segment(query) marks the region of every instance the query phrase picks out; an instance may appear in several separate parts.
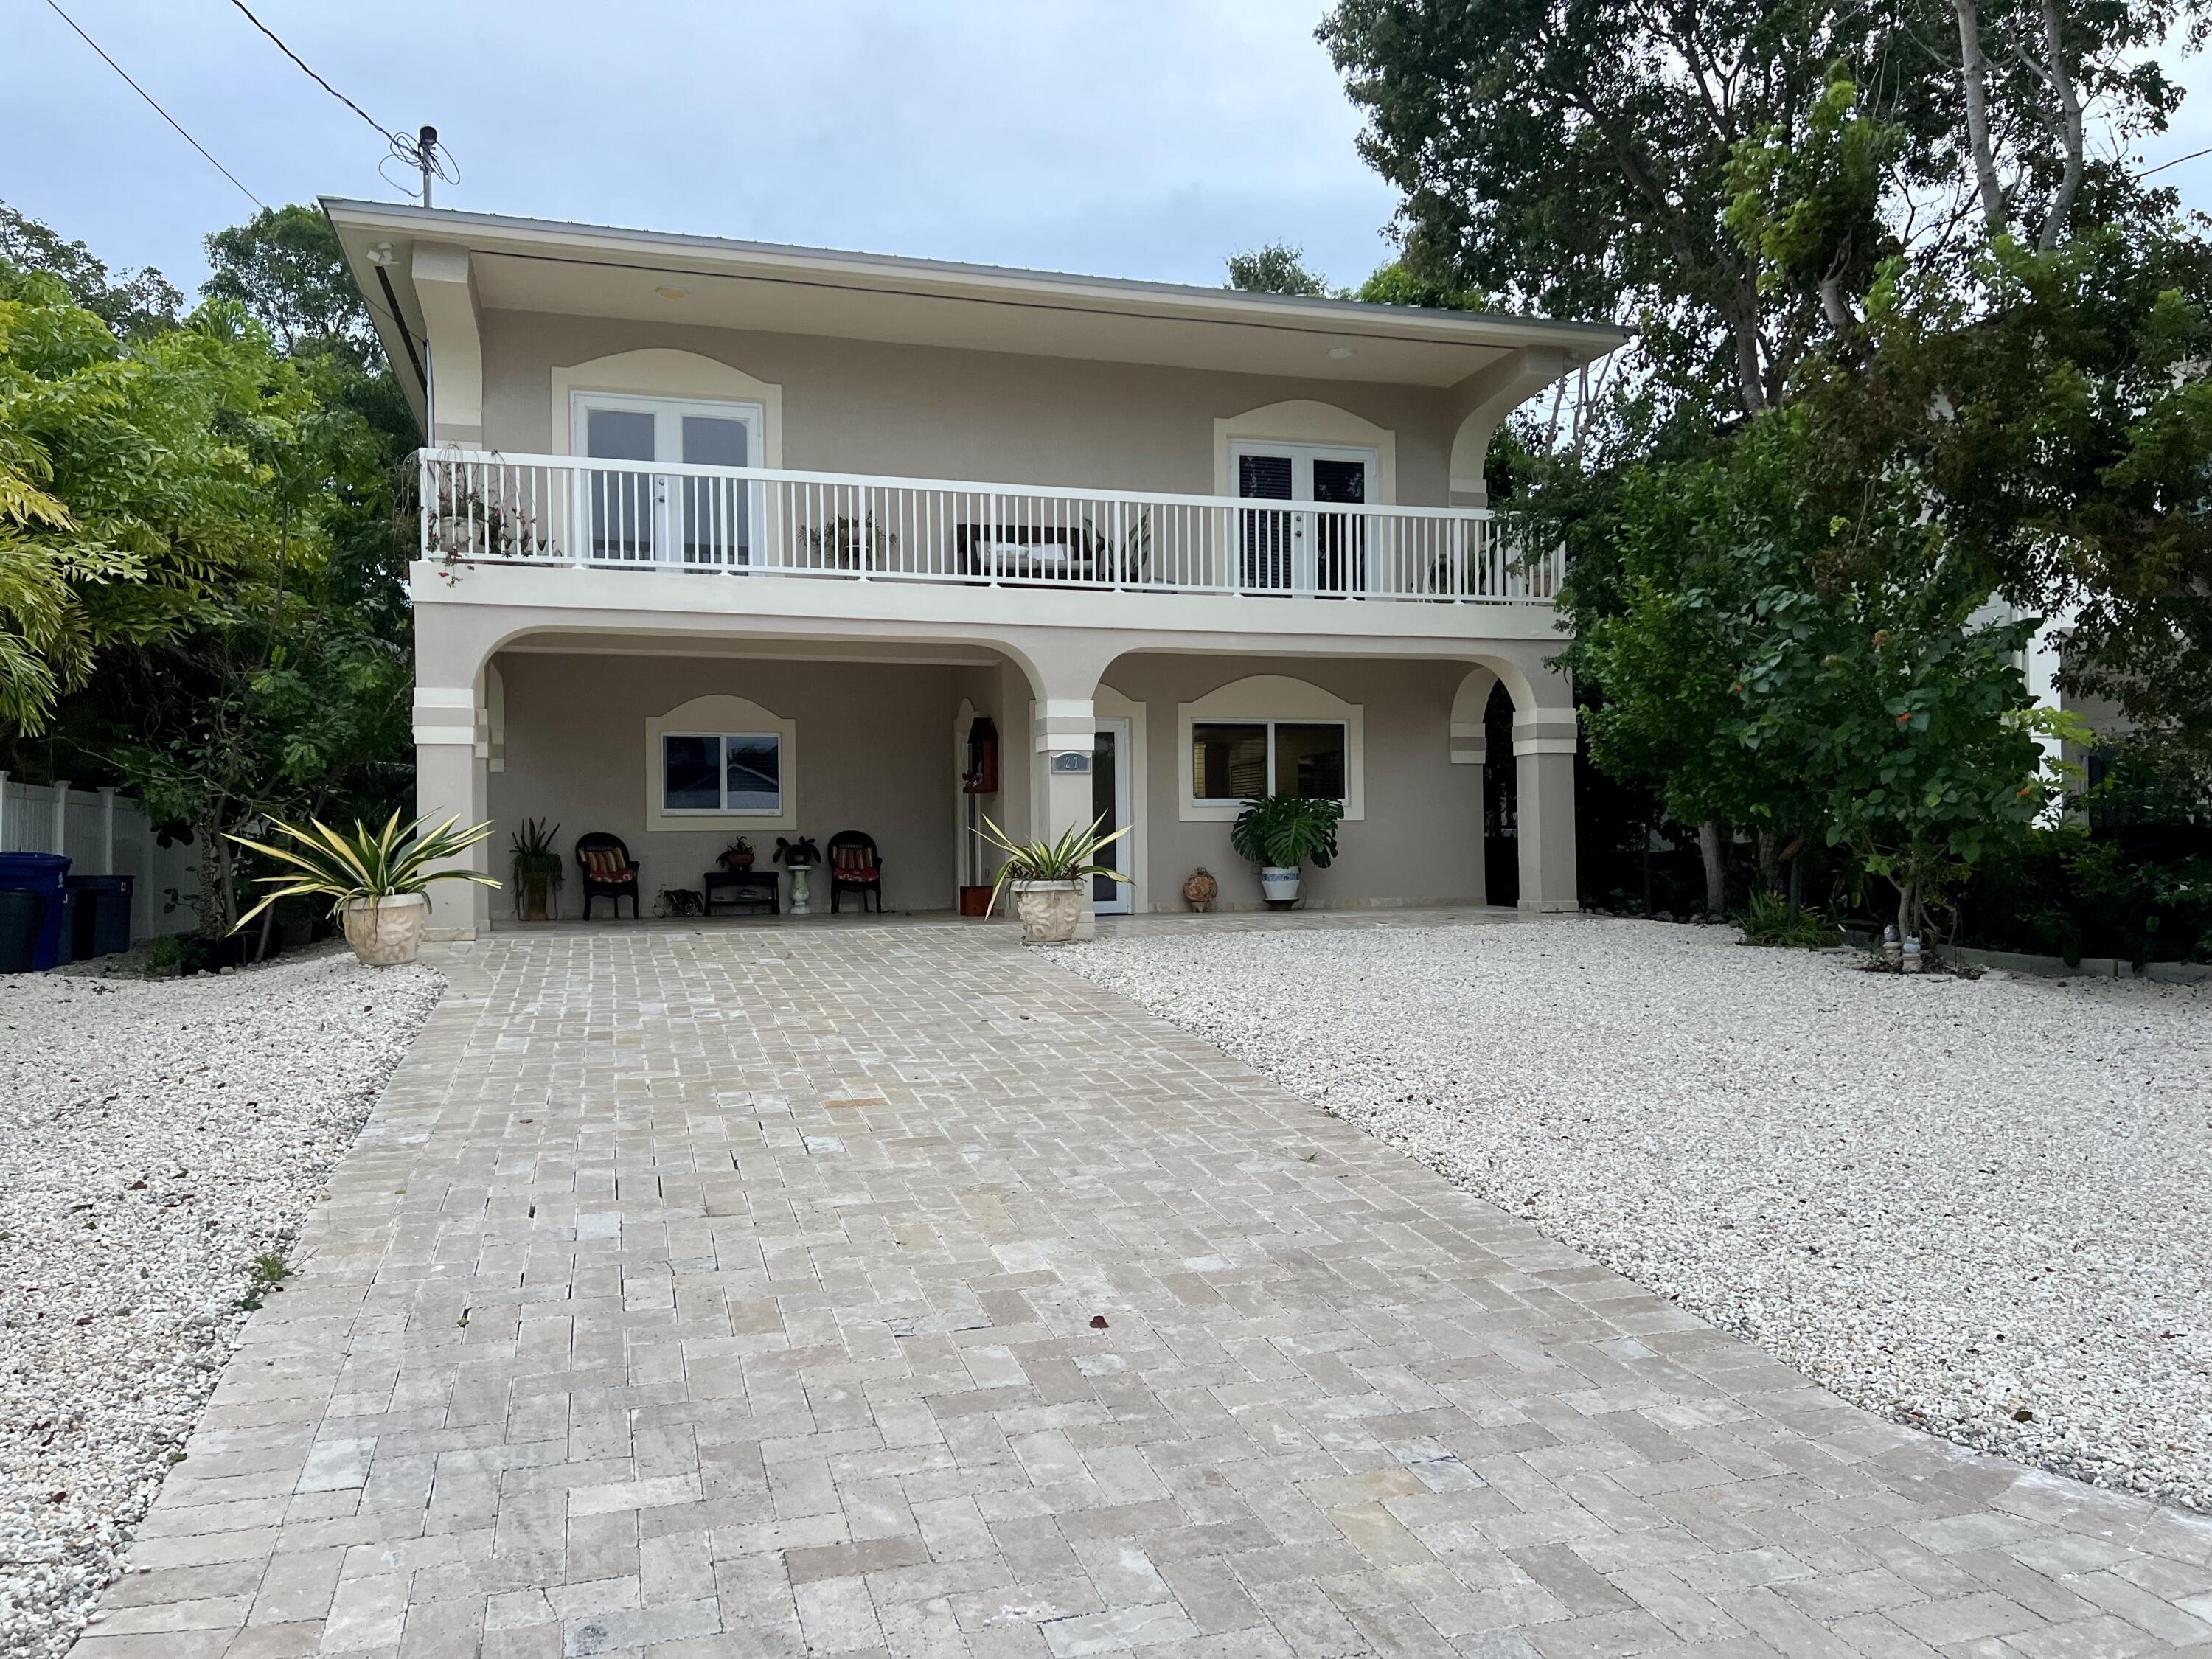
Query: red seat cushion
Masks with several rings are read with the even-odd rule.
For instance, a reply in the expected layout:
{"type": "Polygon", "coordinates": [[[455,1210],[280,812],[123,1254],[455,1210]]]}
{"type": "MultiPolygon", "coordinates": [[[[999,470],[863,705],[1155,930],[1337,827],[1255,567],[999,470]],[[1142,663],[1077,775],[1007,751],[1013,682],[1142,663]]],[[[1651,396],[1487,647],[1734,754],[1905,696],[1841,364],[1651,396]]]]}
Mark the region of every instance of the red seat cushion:
{"type": "Polygon", "coordinates": [[[621,850],[611,848],[582,848],[580,854],[588,877],[599,881],[619,881],[629,878],[632,869],[621,850]]]}
{"type": "Polygon", "coordinates": [[[872,882],[879,879],[879,868],[872,865],[846,866],[841,863],[834,871],[837,880],[849,882],[872,882]]]}

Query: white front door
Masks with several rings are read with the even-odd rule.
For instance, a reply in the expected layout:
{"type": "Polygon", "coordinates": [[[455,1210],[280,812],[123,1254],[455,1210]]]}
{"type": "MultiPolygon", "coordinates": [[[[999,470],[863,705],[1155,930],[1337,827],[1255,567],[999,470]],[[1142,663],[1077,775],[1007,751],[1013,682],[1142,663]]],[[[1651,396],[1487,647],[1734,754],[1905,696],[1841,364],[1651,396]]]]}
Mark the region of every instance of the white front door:
{"type": "MultiPolygon", "coordinates": [[[[1244,509],[1240,514],[1240,588],[1249,592],[1342,597],[1364,592],[1366,585],[1366,525],[1362,515],[1285,509],[1244,509]]],[[[1238,497],[1248,500],[1359,506],[1372,503],[1376,458],[1374,451],[1351,447],[1241,441],[1230,446],[1238,497]]]]}
{"type": "MultiPolygon", "coordinates": [[[[1109,834],[1131,823],[1130,721],[1126,716],[1097,719],[1092,770],[1093,816],[1105,818],[1099,833],[1109,834]]],[[[1103,915],[1129,914],[1133,909],[1132,884],[1103,877],[1093,877],[1093,911],[1103,915]]],[[[1133,838],[1141,830],[1133,828],[1130,833],[1102,850],[1097,861],[1127,876],[1133,872],[1133,838]]]]}
{"type": "Polygon", "coordinates": [[[758,485],[744,480],[652,472],[653,464],[729,468],[760,466],[763,410],[758,404],[665,399],[579,392],[572,397],[573,453],[593,459],[637,464],[635,468],[585,473],[580,511],[590,527],[590,557],[598,562],[672,564],[696,569],[743,566],[751,562],[758,485]]]}

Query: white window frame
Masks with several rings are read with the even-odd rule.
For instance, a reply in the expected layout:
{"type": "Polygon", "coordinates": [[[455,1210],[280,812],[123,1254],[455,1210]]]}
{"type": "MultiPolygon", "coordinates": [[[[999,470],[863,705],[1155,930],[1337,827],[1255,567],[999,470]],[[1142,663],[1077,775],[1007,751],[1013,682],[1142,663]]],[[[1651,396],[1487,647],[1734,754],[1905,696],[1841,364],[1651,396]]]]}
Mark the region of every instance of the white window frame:
{"type": "Polygon", "coordinates": [[[654,462],[672,465],[682,465],[682,417],[686,415],[724,420],[735,419],[747,428],[749,466],[763,466],[766,407],[759,402],[665,398],[578,389],[570,392],[571,453],[580,458],[588,455],[586,416],[592,409],[654,415],[655,420],[654,462]]]}
{"type": "MultiPolygon", "coordinates": [[[[1199,724],[1338,724],[1346,727],[1345,822],[1359,823],[1366,817],[1364,774],[1364,708],[1310,681],[1279,674],[1260,674],[1230,682],[1194,700],[1177,703],[1176,710],[1176,758],[1179,777],[1175,795],[1176,818],[1184,823],[1231,823],[1242,810],[1242,803],[1199,799],[1193,797],[1194,727],[1199,724]]],[[[1272,784],[1274,756],[1271,734],[1267,775],[1272,784]]]]}
{"type": "Polygon", "coordinates": [[[798,832],[799,811],[800,757],[797,722],[762,704],[736,695],[716,692],[696,696],[641,720],[641,748],[637,753],[645,828],[647,832],[695,832],[721,825],[750,835],[798,832]],[[693,808],[665,811],[665,746],[660,739],[668,734],[716,737],[734,734],[776,734],[781,741],[781,811],[774,816],[755,810],[733,812],[693,808]]]}
{"type": "Polygon", "coordinates": [[[777,731],[750,731],[745,732],[667,729],[658,733],[659,750],[660,815],[669,817],[726,818],[731,817],[780,818],[786,815],[787,738],[777,731]],[[668,805],[665,745],[669,740],[680,738],[709,739],[720,744],[717,762],[718,805],[709,807],[678,807],[668,805]],[[776,804],[765,807],[741,807],[728,805],[728,744],[733,739],[773,742],[776,749],[778,780],[776,804]]]}
{"type": "MultiPolygon", "coordinates": [[[[756,401],[666,398],[576,389],[570,392],[570,452],[579,457],[588,457],[588,418],[592,410],[647,414],[654,417],[653,459],[630,463],[640,467],[682,465],[683,420],[686,416],[738,422],[745,429],[749,469],[765,465],[766,405],[756,401]]],[[[682,567],[681,506],[665,478],[654,487],[649,514],[655,557],[641,564],[682,567]]],[[[740,487],[749,520],[747,550],[757,560],[764,521],[765,492],[758,483],[740,487]]],[[[580,475],[575,508],[579,524],[589,526],[592,517],[585,480],[580,475]]],[[[702,564],[699,568],[731,568],[702,564]]]]}
{"type": "MultiPolygon", "coordinates": [[[[1314,509],[1314,463],[1321,459],[1360,465],[1364,472],[1363,506],[1377,502],[1381,468],[1378,451],[1363,447],[1241,438],[1230,441],[1227,452],[1231,491],[1246,512],[1273,512],[1287,515],[1283,528],[1289,539],[1291,586],[1287,588],[1265,587],[1254,592],[1310,596],[1319,591],[1321,532],[1314,509]],[[1285,499],[1242,495],[1239,462],[1246,457],[1283,459],[1290,463],[1291,495],[1285,499]]],[[[1243,532],[1240,527],[1237,556],[1241,561],[1243,532]]]]}
{"type": "Polygon", "coordinates": [[[1342,734],[1346,795],[1335,798],[1340,805],[1347,804],[1351,787],[1352,757],[1351,721],[1340,716],[1279,716],[1261,717],[1201,714],[1191,720],[1192,737],[1186,753],[1185,799],[1194,807],[1209,809],[1241,808],[1247,798],[1201,797],[1195,793],[1195,731],[1198,725],[1261,726],[1267,733],[1266,781],[1272,793],[1276,776],[1276,728],[1281,725],[1337,727],[1342,734]]]}

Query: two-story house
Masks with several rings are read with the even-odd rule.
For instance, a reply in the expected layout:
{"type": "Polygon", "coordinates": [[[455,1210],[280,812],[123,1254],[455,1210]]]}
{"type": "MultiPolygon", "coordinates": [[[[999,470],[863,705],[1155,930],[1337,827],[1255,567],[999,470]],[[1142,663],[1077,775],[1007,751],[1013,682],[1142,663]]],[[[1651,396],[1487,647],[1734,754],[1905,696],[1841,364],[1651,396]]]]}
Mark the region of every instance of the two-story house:
{"type": "MultiPolygon", "coordinates": [[[[1102,814],[1132,830],[1116,849],[1130,883],[1099,884],[1097,910],[1181,908],[1184,877],[1208,866],[1230,907],[1258,904],[1257,876],[1227,845],[1240,801],[1268,789],[1336,796],[1346,807],[1340,860],[1308,877],[1308,902],[1332,907],[1486,901],[1481,776],[1487,763],[1516,768],[1520,904],[1573,908],[1575,715],[1556,656],[1557,550],[1516,547],[1487,514],[1483,458],[1510,410],[1621,343],[1607,328],[900,258],[334,199],[325,204],[424,430],[421,559],[415,566],[420,811],[501,826],[481,861],[501,873],[505,831],[531,816],[623,839],[647,890],[694,887],[731,840],[870,834],[892,908],[943,911],[992,873],[970,831],[985,815],[1018,836],[1050,835],[1102,814]],[[1487,754],[1483,712],[1501,684],[1513,706],[1513,755],[1487,754]]],[[[492,900],[474,889],[441,896],[434,932],[463,937],[489,926],[492,900]]]]}

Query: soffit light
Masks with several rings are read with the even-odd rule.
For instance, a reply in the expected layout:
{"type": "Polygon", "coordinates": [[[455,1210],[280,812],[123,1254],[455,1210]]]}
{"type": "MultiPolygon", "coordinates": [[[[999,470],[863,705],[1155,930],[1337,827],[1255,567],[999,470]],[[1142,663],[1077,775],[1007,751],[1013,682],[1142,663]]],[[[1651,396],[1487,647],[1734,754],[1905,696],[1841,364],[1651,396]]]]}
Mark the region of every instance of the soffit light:
{"type": "Polygon", "coordinates": [[[686,297],[688,291],[684,288],[673,286],[659,286],[653,290],[657,295],[664,300],[675,301],[686,297]]]}
{"type": "Polygon", "coordinates": [[[1353,349],[1346,345],[1339,344],[1328,349],[1328,355],[1331,359],[1346,360],[1352,358],[1355,355],[1353,349]]]}

